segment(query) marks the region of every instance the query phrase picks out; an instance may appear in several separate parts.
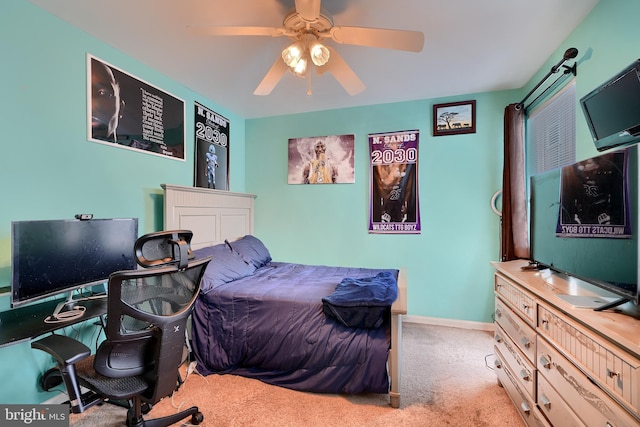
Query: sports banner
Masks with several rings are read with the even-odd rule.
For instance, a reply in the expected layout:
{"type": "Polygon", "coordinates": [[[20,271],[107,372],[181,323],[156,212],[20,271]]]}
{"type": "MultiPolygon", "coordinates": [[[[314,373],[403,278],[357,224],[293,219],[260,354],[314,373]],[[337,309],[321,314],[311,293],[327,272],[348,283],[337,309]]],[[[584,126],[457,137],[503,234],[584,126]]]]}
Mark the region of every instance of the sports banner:
{"type": "Polygon", "coordinates": [[[419,212],[417,170],[419,131],[414,130],[371,134],[368,136],[370,149],[370,196],[369,233],[408,234],[419,234],[421,230],[419,212]]]}
{"type": "Polygon", "coordinates": [[[560,206],[556,231],[556,235],[562,237],[586,237],[631,238],[631,213],[628,170],[629,154],[628,149],[594,157],[562,168],[560,195],[560,206]]]}

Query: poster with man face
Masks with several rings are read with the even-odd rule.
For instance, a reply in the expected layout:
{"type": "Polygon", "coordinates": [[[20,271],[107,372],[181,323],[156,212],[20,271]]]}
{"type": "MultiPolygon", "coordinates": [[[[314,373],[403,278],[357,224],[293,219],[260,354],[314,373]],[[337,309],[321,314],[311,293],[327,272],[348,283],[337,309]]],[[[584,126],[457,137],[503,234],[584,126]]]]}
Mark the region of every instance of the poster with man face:
{"type": "Polygon", "coordinates": [[[87,85],[88,139],[91,141],[181,160],[185,159],[184,147],[185,139],[185,110],[183,101],[122,71],[115,67],[91,55],[87,55],[87,85]]]}

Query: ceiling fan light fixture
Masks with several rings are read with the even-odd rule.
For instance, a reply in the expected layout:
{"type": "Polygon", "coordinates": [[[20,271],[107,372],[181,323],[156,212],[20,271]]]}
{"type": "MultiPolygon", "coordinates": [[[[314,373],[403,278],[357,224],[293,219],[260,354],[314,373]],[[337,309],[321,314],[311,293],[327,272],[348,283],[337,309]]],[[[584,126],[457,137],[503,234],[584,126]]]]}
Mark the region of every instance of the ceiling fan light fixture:
{"type": "MultiPolygon", "coordinates": [[[[232,26],[205,26],[198,33],[227,36],[262,36],[279,37],[284,36],[289,39],[289,45],[281,51],[281,56],[276,60],[254,92],[257,95],[268,95],[283,77],[287,70],[298,76],[306,77],[310,84],[313,66],[319,76],[329,71],[350,95],[355,95],[365,90],[365,85],[333,47],[324,45],[325,41],[341,44],[400,50],[410,52],[422,52],[424,45],[424,33],[418,31],[368,27],[334,26],[333,18],[320,7],[323,0],[288,0],[280,3],[294,3],[295,8],[285,15],[282,27],[232,26]]],[[[571,49],[564,54],[568,57],[574,57],[576,49],[571,49]]]]}
{"type": "Polygon", "coordinates": [[[321,66],[326,64],[330,57],[330,53],[327,47],[317,41],[313,41],[309,46],[309,50],[311,59],[314,64],[318,66],[321,66]]]}
{"type": "Polygon", "coordinates": [[[299,62],[302,58],[304,51],[304,45],[299,41],[293,43],[286,48],[282,52],[282,59],[288,66],[293,68],[296,67],[299,62]]]}
{"type": "Polygon", "coordinates": [[[295,75],[299,77],[303,77],[306,75],[307,67],[307,58],[303,57],[299,59],[299,60],[295,65],[295,66],[290,67],[291,72],[295,75]]]}

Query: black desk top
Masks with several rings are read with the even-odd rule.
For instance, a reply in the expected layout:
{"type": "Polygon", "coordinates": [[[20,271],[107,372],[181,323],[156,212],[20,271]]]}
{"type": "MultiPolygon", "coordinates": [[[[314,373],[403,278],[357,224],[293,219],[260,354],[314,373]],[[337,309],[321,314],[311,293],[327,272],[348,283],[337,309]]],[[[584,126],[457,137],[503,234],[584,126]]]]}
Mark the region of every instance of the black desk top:
{"type": "Polygon", "coordinates": [[[26,341],[52,331],[85,321],[99,316],[106,313],[107,309],[107,299],[103,298],[79,300],[75,303],[86,308],[82,315],[76,318],[54,323],[45,323],[45,319],[53,313],[59,303],[64,302],[66,299],[59,299],[30,305],[5,311],[0,313],[0,347],[26,341]]]}

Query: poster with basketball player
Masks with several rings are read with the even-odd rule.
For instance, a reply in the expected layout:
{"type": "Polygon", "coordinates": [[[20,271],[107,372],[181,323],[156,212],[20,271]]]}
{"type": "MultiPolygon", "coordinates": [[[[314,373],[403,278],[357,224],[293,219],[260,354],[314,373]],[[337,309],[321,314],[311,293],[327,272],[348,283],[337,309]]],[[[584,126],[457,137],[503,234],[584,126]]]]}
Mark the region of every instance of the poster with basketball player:
{"type": "Polygon", "coordinates": [[[355,183],[354,162],[354,151],[355,135],[351,134],[344,135],[338,135],[314,137],[292,138],[288,140],[288,184],[328,184],[355,183]]]}
{"type": "Polygon", "coordinates": [[[370,195],[369,233],[404,234],[419,234],[421,230],[419,211],[417,170],[419,131],[414,130],[396,132],[369,134],[370,158],[370,195]]]}
{"type": "Polygon", "coordinates": [[[229,156],[229,120],[202,105],[195,103],[195,169],[194,186],[199,187],[222,190],[229,190],[228,174],[229,156]]]}

